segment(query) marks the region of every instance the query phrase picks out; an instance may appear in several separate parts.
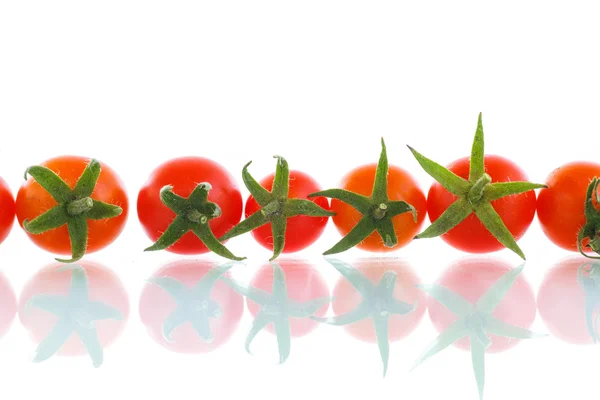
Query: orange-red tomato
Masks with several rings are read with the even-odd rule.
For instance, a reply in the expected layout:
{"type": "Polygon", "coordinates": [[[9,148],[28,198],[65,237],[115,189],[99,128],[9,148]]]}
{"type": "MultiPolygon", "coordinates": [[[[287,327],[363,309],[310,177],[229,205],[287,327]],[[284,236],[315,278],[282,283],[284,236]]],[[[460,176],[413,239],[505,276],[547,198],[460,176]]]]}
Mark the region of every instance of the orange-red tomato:
{"type": "MultiPolygon", "coordinates": [[[[182,353],[206,353],[212,351],[225,344],[232,336],[236,330],[243,314],[244,306],[243,298],[222,280],[218,280],[213,286],[210,292],[210,300],[214,301],[220,310],[219,315],[211,316],[209,325],[213,341],[204,341],[195,330],[190,320],[173,329],[169,342],[163,335],[163,324],[182,307],[198,307],[198,313],[202,312],[202,303],[194,304],[195,299],[189,296],[177,299],[157,285],[148,283],[145,287],[140,298],[139,309],[140,317],[150,335],[157,343],[171,351],[182,353]],[[190,299],[188,304],[177,303],[182,300],[190,299]]],[[[190,289],[192,294],[195,286],[203,277],[215,267],[212,263],[192,260],[180,260],[168,264],[156,272],[152,277],[167,277],[175,279],[190,289]]]]}
{"type": "MultiPolygon", "coordinates": [[[[59,316],[36,307],[25,307],[32,297],[45,294],[63,296],[68,297],[72,284],[72,271],[68,269],[61,270],[66,264],[54,263],[42,269],[31,278],[25,286],[20,295],[18,310],[19,319],[22,324],[29,332],[35,342],[39,343],[51,333],[59,320],[59,316]]],[[[83,267],[87,276],[88,297],[90,301],[103,303],[118,310],[123,315],[122,319],[106,319],[94,321],[94,325],[102,348],[106,348],[116,340],[122,333],[129,315],[129,300],[124,287],[118,276],[101,264],[87,261],[79,261],[77,265],[83,267]]],[[[73,333],[58,351],[56,355],[73,356],[87,355],[87,351],[77,333],[73,333]]]]}
{"type": "MultiPolygon", "coordinates": [[[[417,305],[416,309],[406,314],[390,314],[388,324],[389,342],[400,340],[411,334],[416,328],[424,316],[427,304],[427,298],[423,291],[416,287],[421,283],[417,275],[406,262],[395,259],[364,259],[351,264],[376,285],[387,271],[393,271],[397,273],[397,278],[394,290],[394,298],[409,304],[417,305]]],[[[333,290],[332,309],[335,315],[341,315],[352,311],[366,299],[362,295],[347,278],[341,277],[333,290]]],[[[377,339],[372,318],[367,318],[360,321],[343,326],[345,330],[354,337],[360,340],[376,343],[377,339]]]]}
{"type": "MultiPolygon", "coordinates": [[[[473,304],[502,276],[512,269],[508,264],[492,259],[466,259],[458,261],[450,266],[437,281],[437,283],[455,292],[473,304]]],[[[528,329],[532,325],[536,315],[536,307],[535,296],[531,287],[524,277],[520,275],[495,309],[492,315],[505,323],[528,329]]],[[[457,316],[431,296],[428,303],[428,311],[431,321],[438,332],[442,332],[457,320],[457,316]]],[[[520,340],[489,334],[492,344],[485,352],[500,352],[514,347],[520,340]]],[[[470,341],[469,336],[455,342],[456,347],[466,350],[470,350],[470,341]]]]}
{"type": "MultiPolygon", "coordinates": [[[[390,200],[402,200],[412,205],[417,211],[417,223],[414,222],[413,216],[410,212],[398,215],[393,218],[394,227],[398,240],[398,245],[392,248],[386,247],[376,230],[363,241],[356,246],[367,251],[386,252],[393,251],[409,243],[419,231],[423,223],[427,209],[425,196],[412,176],[402,168],[390,165],[388,171],[388,196],[390,200]]],[[[369,164],[354,169],[344,177],[341,183],[341,188],[366,196],[370,196],[373,188],[377,164],[369,164]]],[[[344,236],[353,229],[362,216],[355,208],[337,199],[331,199],[331,209],[337,214],[331,218],[339,232],[344,236]]]]}
{"type": "Polygon", "coordinates": [[[0,177],[0,243],[4,241],[10,232],[12,228],[14,222],[15,214],[15,202],[9,187],[4,180],[0,177]]]}
{"type": "MultiPolygon", "coordinates": [[[[96,185],[90,197],[93,199],[121,207],[123,211],[118,217],[100,220],[94,220],[88,219],[88,240],[86,253],[94,252],[107,246],[117,238],[124,228],[128,212],[128,199],[122,181],[110,167],[102,163],[101,172],[96,185]]],[[[16,200],[16,215],[21,226],[25,219],[32,220],[58,204],[47,191],[31,177],[19,189],[16,200]]],[[[69,187],[73,188],[91,159],[78,156],[61,156],[45,161],[42,165],[56,173],[69,187]]],[[[66,224],[55,229],[39,234],[28,234],[32,241],[42,248],[53,253],[63,255],[71,254],[71,242],[66,224]]]]}
{"type": "Polygon", "coordinates": [[[579,231],[585,223],[584,207],[588,186],[593,177],[600,177],[600,164],[591,162],[576,161],[564,165],[554,170],[546,180],[547,189],[542,189],[538,195],[537,206],[537,214],[542,228],[547,237],[558,246],[566,250],[577,251],[577,239],[579,231]]]}
{"type": "MultiPolygon", "coordinates": [[[[466,252],[475,253],[486,253],[500,250],[506,248],[485,227],[475,214],[471,214],[465,220],[440,237],[453,247],[466,252]]],[[[524,235],[534,218],[536,209],[536,193],[532,190],[527,192],[507,197],[490,202],[514,238],[518,240],[524,235]]],[[[527,176],[518,166],[508,159],[494,155],[486,155],[484,159],[486,172],[492,178],[492,182],[527,181],[527,176]]],[[[431,222],[437,220],[448,207],[458,199],[436,182],[430,188],[427,200],[427,210],[431,222]]],[[[448,169],[463,178],[468,179],[469,173],[469,158],[462,158],[449,165],[448,169]]]]}
{"type": "MultiPolygon", "coordinates": [[[[579,345],[593,344],[593,340],[587,326],[586,317],[586,312],[591,312],[595,310],[586,310],[586,303],[589,296],[594,294],[588,294],[578,280],[578,271],[580,266],[590,261],[583,257],[577,257],[564,260],[553,266],[548,272],[539,288],[537,298],[538,309],[541,317],[549,331],[552,335],[567,343],[579,345]]],[[[595,306],[597,314],[599,303],[595,306]]]]}

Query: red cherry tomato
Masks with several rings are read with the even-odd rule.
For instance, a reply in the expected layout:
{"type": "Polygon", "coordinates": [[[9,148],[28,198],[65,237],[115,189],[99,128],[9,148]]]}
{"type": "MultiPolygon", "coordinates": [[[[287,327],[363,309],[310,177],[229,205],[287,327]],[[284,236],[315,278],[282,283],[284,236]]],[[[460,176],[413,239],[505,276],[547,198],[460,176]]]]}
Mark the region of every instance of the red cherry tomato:
{"type": "MultiPolygon", "coordinates": [[[[323,232],[328,221],[328,217],[315,217],[299,215],[288,218],[283,253],[291,253],[304,249],[317,240],[323,232]]],[[[289,198],[308,199],[325,209],[329,210],[329,203],[326,197],[321,197],[307,198],[309,194],[322,190],[317,182],[311,176],[299,171],[291,170],[289,174],[289,198]]],[[[262,246],[273,251],[273,241],[271,227],[271,223],[266,224],[253,230],[252,235],[262,246]]],[[[246,202],[245,213],[246,218],[260,210],[260,206],[252,196],[249,196],[246,202]]],[[[259,182],[266,190],[271,191],[273,184],[274,174],[271,174],[259,182]]]]}
{"type": "Polygon", "coordinates": [[[0,273],[0,339],[9,331],[17,311],[17,301],[16,296],[10,284],[4,275],[5,274],[0,273]]]}
{"type": "Polygon", "coordinates": [[[567,343],[579,345],[593,344],[593,340],[588,330],[586,320],[586,292],[583,287],[578,281],[578,270],[581,265],[591,262],[581,256],[564,260],[553,266],[548,272],[539,288],[537,299],[538,309],[541,317],[549,331],[552,335],[567,343]]]}
{"type": "MultiPolygon", "coordinates": [[[[236,330],[243,314],[243,298],[222,280],[218,280],[214,285],[210,293],[210,297],[219,307],[221,311],[219,316],[210,319],[210,330],[214,339],[210,341],[202,340],[189,321],[173,330],[169,342],[163,335],[163,325],[166,319],[181,306],[174,297],[160,287],[154,284],[147,284],[144,289],[140,298],[139,311],[141,319],[151,337],[160,345],[174,352],[187,353],[204,353],[212,351],[226,343],[236,330]]],[[[209,272],[216,267],[211,263],[189,260],[182,260],[168,264],[156,272],[152,277],[169,277],[175,279],[189,288],[193,287],[209,272]]]]}
{"type": "MultiPolygon", "coordinates": [[[[414,222],[413,216],[410,212],[398,215],[393,218],[394,229],[398,240],[398,245],[391,248],[385,246],[379,234],[375,231],[363,241],[356,246],[366,251],[386,252],[393,251],[408,244],[420,230],[426,215],[427,207],[425,196],[412,176],[402,168],[391,165],[388,168],[388,196],[390,200],[402,200],[412,205],[417,211],[417,223],[414,222]]],[[[341,188],[366,196],[371,196],[376,172],[377,164],[369,164],[357,168],[353,170],[342,179],[341,188]]],[[[355,208],[337,199],[331,199],[331,210],[337,214],[331,218],[339,232],[344,236],[354,228],[362,216],[355,208]]]]}
{"type": "MultiPolygon", "coordinates": [[[[427,306],[427,298],[423,291],[417,288],[420,281],[417,275],[406,262],[395,259],[364,259],[351,264],[373,283],[377,284],[383,276],[386,271],[393,271],[397,273],[397,278],[394,291],[394,298],[409,304],[417,304],[417,308],[406,314],[390,314],[388,322],[388,332],[390,342],[401,340],[411,334],[419,324],[423,317],[427,306]]],[[[332,310],[336,316],[352,311],[365,299],[348,280],[342,277],[338,281],[333,290],[332,310]]],[[[368,342],[376,343],[377,339],[372,319],[368,318],[343,327],[352,337],[368,342]]]]}
{"type": "Polygon", "coordinates": [[[600,177],[600,164],[596,163],[579,161],[566,164],[553,171],[546,180],[547,189],[542,189],[539,194],[537,202],[537,214],[542,228],[547,237],[558,246],[566,250],[577,251],[577,238],[579,231],[585,223],[584,207],[588,185],[593,177],[600,177]]]}
{"type": "MultiPolygon", "coordinates": [[[[120,207],[123,213],[113,218],[98,220],[88,219],[88,236],[86,253],[91,253],[106,247],[116,239],[122,231],[126,222],[128,211],[128,200],[123,183],[116,173],[107,164],[101,164],[102,170],[90,198],[120,207]]],[[[16,200],[16,215],[21,227],[25,219],[31,220],[44,213],[58,204],[46,190],[34,179],[30,178],[19,189],[16,200]]],[[[88,158],[76,156],[63,156],[49,159],[41,165],[47,167],[58,175],[70,188],[74,188],[79,178],[90,161],[88,158]]],[[[40,234],[28,234],[31,240],[40,247],[52,253],[62,255],[71,254],[71,244],[67,224],[40,234]]]]}
{"type": "MultiPolygon", "coordinates": [[[[484,226],[475,215],[471,214],[466,219],[446,233],[441,236],[443,240],[452,246],[463,251],[473,253],[486,253],[500,250],[505,248],[484,226]]],[[[516,240],[520,239],[528,229],[535,215],[536,205],[536,196],[534,191],[529,191],[524,193],[506,197],[493,201],[492,205],[516,240]]],[[[493,182],[528,181],[525,173],[513,162],[503,157],[492,155],[485,155],[485,163],[486,173],[490,175],[493,182]]],[[[442,214],[457,198],[436,182],[430,188],[427,200],[427,210],[431,222],[437,220],[442,214]]],[[[469,158],[462,158],[449,165],[448,169],[463,178],[468,179],[469,173],[469,158]]]]}
{"type": "MultiPolygon", "coordinates": [[[[330,291],[322,275],[310,264],[304,261],[287,259],[278,260],[277,264],[281,267],[285,275],[285,279],[289,299],[298,302],[305,302],[311,300],[330,296],[330,291]]],[[[271,293],[274,276],[272,265],[267,264],[262,267],[254,276],[250,284],[251,286],[265,291],[271,293]]],[[[307,335],[319,326],[319,322],[314,321],[308,318],[290,318],[291,335],[294,337],[299,337],[307,335]]],[[[247,307],[254,318],[260,310],[260,306],[252,300],[247,299],[247,307]]],[[[329,301],[313,315],[321,317],[325,315],[329,307],[329,301]]],[[[271,323],[265,329],[272,333],[275,333],[271,323]]]]}
{"type": "Polygon", "coordinates": [[[5,181],[0,177],[0,244],[4,241],[10,232],[12,228],[14,222],[15,214],[15,202],[9,187],[5,181]]]}
{"type": "MultiPolygon", "coordinates": [[[[208,195],[208,200],[217,204],[222,212],[221,216],[210,220],[209,224],[216,237],[220,237],[240,221],[243,207],[241,194],[233,177],[220,165],[209,159],[197,157],[183,157],[170,160],[160,165],[153,171],[148,180],[140,190],[137,201],[137,209],[139,220],[150,239],[155,242],[171,223],[175,217],[175,213],[162,203],[160,196],[160,190],[165,186],[169,185],[173,187],[173,192],[178,195],[187,198],[200,182],[208,182],[212,187],[208,195]]],[[[167,248],[168,251],[179,254],[196,254],[205,253],[209,251],[192,231],[185,234],[174,244],[167,248]]]]}
{"type": "MultiPolygon", "coordinates": [[[[57,295],[67,297],[71,288],[72,271],[68,269],[60,269],[66,264],[54,263],[40,270],[25,286],[20,296],[18,310],[20,321],[29,332],[35,342],[39,343],[50,334],[60,319],[57,315],[35,307],[26,308],[27,304],[32,297],[44,294],[57,295]]],[[[68,266],[80,266],[84,268],[87,276],[88,284],[89,300],[103,303],[120,311],[123,317],[122,319],[106,319],[93,321],[102,348],[106,348],[118,338],[123,330],[129,315],[129,302],[127,294],[121,281],[112,271],[99,264],[87,261],[82,261],[68,266]]],[[[59,355],[76,356],[89,354],[77,334],[73,333],[56,354],[59,355]]]]}
{"type": "MultiPolygon", "coordinates": [[[[509,265],[499,261],[483,259],[468,259],[459,261],[450,266],[437,281],[437,283],[457,293],[473,304],[503,275],[511,269],[509,265]]],[[[536,306],[534,294],[528,282],[520,275],[516,280],[511,288],[491,315],[506,323],[524,328],[530,328],[536,316],[536,306]]],[[[457,320],[457,316],[431,296],[428,302],[428,311],[431,321],[438,332],[442,332],[457,320]]],[[[485,351],[494,353],[504,351],[515,346],[519,340],[488,334],[493,344],[485,351]]],[[[468,337],[455,342],[456,347],[466,350],[470,350],[470,342],[468,337]]]]}

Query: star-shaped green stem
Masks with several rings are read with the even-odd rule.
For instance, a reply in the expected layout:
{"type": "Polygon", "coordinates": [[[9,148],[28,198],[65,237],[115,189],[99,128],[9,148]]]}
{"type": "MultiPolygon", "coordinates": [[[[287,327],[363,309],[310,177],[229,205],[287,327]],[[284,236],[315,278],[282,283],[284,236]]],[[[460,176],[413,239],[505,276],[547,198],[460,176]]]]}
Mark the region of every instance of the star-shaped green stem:
{"type": "Polygon", "coordinates": [[[584,211],[586,219],[586,223],[578,233],[577,243],[579,252],[587,258],[600,259],[600,256],[590,256],[584,252],[584,247],[589,248],[599,255],[600,253],[600,212],[594,204],[600,204],[600,198],[598,195],[598,186],[600,182],[598,178],[594,177],[588,186],[586,195],[586,199],[584,207],[584,211]],[[586,238],[589,242],[584,245],[586,238]]]}
{"type": "Polygon", "coordinates": [[[288,218],[300,215],[315,217],[324,217],[336,215],[333,212],[326,210],[309,200],[294,198],[289,198],[289,167],[287,162],[282,156],[273,156],[278,160],[271,193],[263,187],[247,172],[251,161],[245,165],[242,172],[243,181],[252,196],[261,207],[259,211],[254,213],[234,227],[219,239],[223,241],[251,231],[267,223],[271,224],[273,240],[273,255],[270,260],[271,262],[280,255],[285,245],[285,236],[288,218]]]}
{"type": "Polygon", "coordinates": [[[524,254],[517,244],[513,236],[491,204],[495,200],[508,196],[527,192],[534,189],[545,188],[545,185],[519,181],[491,183],[491,177],[485,172],[484,155],[484,136],[482,124],[482,117],[480,112],[471,153],[469,179],[463,179],[446,168],[425,157],[409,146],[409,148],[423,169],[447,190],[458,198],[444,213],[424,231],[415,238],[428,238],[440,236],[453,228],[473,213],[499,242],[525,259],[524,254]]]}
{"type": "Polygon", "coordinates": [[[415,223],[417,219],[417,212],[412,205],[404,201],[391,201],[388,196],[388,163],[386,147],[382,137],[381,142],[382,148],[376,171],[372,193],[369,197],[343,189],[333,189],[321,191],[309,195],[309,197],[324,196],[340,200],[350,205],[363,215],[351,231],[336,244],[324,253],[325,255],[343,252],[357,245],[369,236],[372,232],[377,231],[386,247],[395,247],[398,242],[392,219],[396,216],[408,212],[412,212],[415,223]]]}
{"type": "Polygon", "coordinates": [[[234,265],[231,262],[222,266],[214,268],[209,271],[192,287],[188,287],[178,280],[172,277],[164,276],[158,276],[150,278],[149,282],[156,285],[165,291],[176,301],[177,305],[176,309],[163,321],[162,332],[164,339],[168,342],[172,342],[172,333],[179,327],[189,322],[201,339],[206,343],[210,343],[214,341],[214,337],[210,327],[210,319],[220,318],[223,312],[219,304],[211,299],[211,292],[215,283],[234,265]]]}
{"type": "Polygon", "coordinates": [[[41,294],[33,296],[26,304],[26,312],[33,308],[37,308],[56,315],[59,319],[51,332],[41,341],[36,350],[33,362],[40,362],[48,359],[54,355],[70,337],[73,333],[77,333],[92,360],[94,367],[99,367],[103,362],[103,349],[98,337],[95,325],[96,321],[109,319],[122,320],[123,316],[119,310],[103,302],[89,300],[88,280],[87,273],[82,266],[75,264],[62,266],[58,271],[71,270],[71,286],[67,296],[51,294],[41,294]]]}
{"type": "Polygon", "coordinates": [[[471,347],[472,363],[480,398],[483,398],[485,375],[484,356],[485,350],[493,343],[487,334],[491,334],[516,339],[523,339],[546,336],[534,333],[526,329],[506,323],[491,315],[513,285],[519,274],[523,269],[523,265],[507,272],[501,277],[473,304],[458,294],[443,286],[436,284],[418,286],[451,311],[459,318],[437,337],[416,362],[413,369],[427,359],[448,347],[453,343],[465,337],[469,337],[471,347]]]}
{"type": "Polygon", "coordinates": [[[584,264],[579,267],[577,273],[577,278],[578,282],[585,292],[585,312],[587,329],[594,343],[600,342],[600,333],[598,329],[600,322],[600,264],[593,263],[595,264],[584,264]]]}
{"type": "Polygon", "coordinates": [[[120,215],[122,211],[121,207],[96,200],[90,197],[95,187],[101,171],[101,165],[97,160],[91,159],[78,180],[73,190],[54,172],[45,166],[33,166],[28,168],[25,173],[25,180],[30,175],[47,191],[58,204],[54,207],[30,221],[26,219],[23,223],[23,228],[30,234],[40,234],[67,224],[71,244],[72,254],[72,259],[55,259],[58,261],[66,263],[74,262],[81,259],[85,255],[88,238],[87,219],[98,220],[109,219],[120,215]]]}
{"type": "Polygon", "coordinates": [[[273,324],[278,344],[279,356],[279,364],[285,363],[290,353],[291,343],[290,318],[309,318],[322,307],[331,301],[330,297],[312,299],[303,303],[291,300],[288,296],[284,272],[278,264],[273,263],[273,281],[271,294],[255,287],[245,287],[228,278],[223,278],[234,290],[258,304],[261,308],[254,320],[250,331],[245,342],[246,351],[250,354],[250,345],[259,332],[269,324],[273,324]]]}
{"type": "Polygon", "coordinates": [[[359,271],[337,260],[328,260],[357,290],[361,295],[363,299],[361,303],[351,311],[337,316],[324,318],[318,317],[311,317],[311,319],[333,325],[339,326],[348,325],[368,318],[372,320],[383,365],[383,375],[386,375],[389,357],[389,336],[388,327],[389,317],[393,314],[404,315],[416,310],[417,304],[409,304],[394,298],[394,292],[397,275],[395,271],[386,271],[376,285],[359,271]]]}
{"type": "Polygon", "coordinates": [[[184,198],[174,193],[172,186],[165,186],[161,189],[160,194],[161,201],[176,214],[176,217],[153,245],[145,249],[145,251],[152,251],[165,249],[177,242],[182,236],[191,231],[196,235],[209,250],[223,257],[233,260],[242,260],[246,257],[238,257],[232,254],[214,235],[208,222],[212,219],[221,216],[221,210],[218,205],[212,202],[208,201],[208,194],[212,187],[208,182],[202,182],[197,185],[188,198],[184,198]]]}

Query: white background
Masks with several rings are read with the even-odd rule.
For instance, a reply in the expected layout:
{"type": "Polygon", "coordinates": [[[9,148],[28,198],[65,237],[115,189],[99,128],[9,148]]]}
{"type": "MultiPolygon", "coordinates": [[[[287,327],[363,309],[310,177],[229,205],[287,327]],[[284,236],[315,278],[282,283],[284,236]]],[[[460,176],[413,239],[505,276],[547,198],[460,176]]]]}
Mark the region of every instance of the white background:
{"type": "MultiPolygon", "coordinates": [[[[105,351],[105,364],[96,371],[87,358],[53,358],[41,364],[29,363],[35,345],[17,319],[0,344],[1,398],[104,399],[111,396],[191,398],[203,395],[219,398],[258,396],[265,399],[344,398],[478,398],[468,353],[449,348],[410,374],[407,369],[436,334],[426,315],[417,332],[392,346],[389,375],[383,380],[377,347],[355,341],[336,328],[322,327],[308,337],[294,341],[289,362],[278,367],[275,343],[267,333],[258,336],[253,358],[243,351],[243,341],[251,319],[246,311],[237,334],[225,347],[204,356],[181,356],[167,351],[151,341],[137,315],[138,298],[146,280],[163,264],[179,257],[169,254],[142,254],[149,242],[136,221],[135,202],[138,190],[156,164],[173,157],[190,154],[214,158],[240,178],[241,166],[254,159],[251,171],[259,178],[274,170],[273,154],[285,155],[291,166],[315,176],[324,187],[333,187],[352,166],[377,160],[381,135],[388,144],[390,162],[410,170],[426,190],[432,182],[408,152],[406,143],[443,164],[468,154],[478,112],[483,111],[487,152],[509,156],[526,170],[531,180],[540,182],[561,163],[575,159],[597,160],[600,95],[600,65],[596,49],[600,31],[595,10],[583,2],[492,2],[218,1],[168,2],[146,1],[46,1],[0,2],[0,173],[16,193],[26,167],[62,153],[93,156],[112,166],[125,180],[132,207],[126,230],[111,247],[87,258],[101,262],[119,275],[130,295],[131,315],[122,337],[105,351]]],[[[551,337],[523,342],[513,350],[487,358],[486,399],[569,398],[594,397],[597,393],[597,348],[569,346],[551,337]]],[[[0,248],[0,267],[17,293],[34,273],[53,260],[51,255],[36,248],[17,226],[0,248]]],[[[437,239],[417,242],[391,255],[407,259],[424,281],[432,281],[454,260],[464,255],[437,239]]],[[[550,266],[569,254],[547,242],[536,221],[520,243],[529,258],[524,273],[535,290],[550,266]]],[[[314,260],[332,286],[339,275],[318,256],[339,238],[332,224],[314,246],[296,256],[314,260]]],[[[248,277],[270,254],[247,236],[229,242],[233,253],[250,256],[245,270],[235,272],[248,277]]],[[[517,266],[520,259],[506,250],[493,255],[517,266]]],[[[355,249],[343,255],[345,260],[368,255],[355,249]]],[[[546,331],[538,316],[533,329],[546,331]]]]}

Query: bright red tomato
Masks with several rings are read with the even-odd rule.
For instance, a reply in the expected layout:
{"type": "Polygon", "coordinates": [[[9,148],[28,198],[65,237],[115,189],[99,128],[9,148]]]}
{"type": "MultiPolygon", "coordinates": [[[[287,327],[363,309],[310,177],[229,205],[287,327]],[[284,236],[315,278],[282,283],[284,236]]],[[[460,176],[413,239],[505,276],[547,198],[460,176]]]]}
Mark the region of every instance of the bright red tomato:
{"type": "MultiPolygon", "coordinates": [[[[162,346],[174,352],[187,353],[204,353],[212,351],[226,343],[231,337],[237,328],[243,313],[243,298],[222,280],[218,280],[214,285],[210,293],[210,299],[216,303],[220,309],[219,315],[211,316],[209,326],[213,337],[212,341],[204,341],[194,329],[190,321],[184,323],[173,330],[169,342],[163,335],[163,325],[168,318],[182,306],[177,299],[156,284],[147,283],[140,298],[139,309],[140,317],[151,337],[162,346]]],[[[209,272],[216,267],[211,263],[189,260],[182,260],[168,264],[156,272],[153,277],[168,277],[177,280],[188,288],[192,288],[209,272]]],[[[193,307],[193,302],[187,305],[193,307]]]]}
{"type": "MultiPolygon", "coordinates": [[[[304,302],[319,298],[330,297],[330,292],[325,280],[319,272],[310,264],[304,261],[288,259],[278,260],[277,264],[281,267],[285,275],[285,282],[287,286],[288,298],[297,302],[304,302]]],[[[272,286],[274,277],[273,268],[269,263],[262,267],[254,276],[250,284],[252,286],[270,293],[272,292],[272,286]]],[[[299,337],[307,335],[319,326],[319,322],[314,321],[308,318],[290,318],[291,335],[294,337],[299,337]]],[[[260,306],[252,300],[247,297],[247,307],[252,315],[256,316],[260,310],[260,306]]],[[[320,317],[325,315],[329,307],[329,301],[313,314],[320,317]]],[[[269,324],[265,329],[272,333],[274,332],[273,325],[269,324]]]]}
{"type": "MultiPolygon", "coordinates": [[[[315,217],[299,215],[288,218],[283,253],[291,253],[304,249],[317,240],[323,232],[328,221],[328,217],[315,217]]],[[[326,210],[329,210],[329,201],[324,197],[307,198],[309,194],[319,191],[321,188],[313,178],[303,172],[291,170],[289,174],[289,198],[309,199],[326,210]]],[[[262,246],[273,251],[273,241],[271,227],[271,223],[266,224],[253,230],[252,235],[262,246]]],[[[252,196],[249,196],[246,202],[245,213],[246,218],[260,210],[260,206],[252,196]]],[[[274,174],[271,174],[259,182],[266,190],[271,191],[273,184],[274,174]]]]}
{"type": "MultiPolygon", "coordinates": [[[[160,191],[164,186],[171,185],[174,193],[187,198],[200,182],[208,182],[212,187],[208,195],[208,200],[217,204],[222,212],[221,216],[210,220],[209,224],[216,237],[220,237],[240,221],[243,207],[241,194],[232,175],[220,165],[209,159],[197,157],[183,157],[170,160],[160,165],[153,171],[148,180],[140,190],[137,201],[137,210],[139,219],[146,233],[152,241],[156,241],[172,222],[176,215],[160,200],[160,191]]],[[[175,244],[166,249],[171,252],[181,254],[196,254],[205,253],[209,251],[192,231],[185,233],[175,244]]]]}
{"type": "Polygon", "coordinates": [[[0,177],[0,243],[4,241],[10,232],[12,228],[14,222],[15,214],[15,202],[10,189],[5,181],[0,177]]]}
{"type": "MultiPolygon", "coordinates": [[[[503,275],[511,269],[509,265],[499,261],[486,259],[465,259],[457,262],[450,266],[436,282],[460,295],[473,304],[503,275]]],[[[532,288],[521,274],[492,314],[495,317],[508,324],[515,325],[522,328],[530,328],[536,316],[536,305],[535,298],[532,288]]],[[[457,320],[457,316],[431,296],[428,303],[428,311],[431,321],[438,332],[442,332],[457,320]]],[[[519,340],[487,334],[493,343],[485,352],[500,352],[516,346],[519,340]]],[[[470,342],[468,337],[455,342],[456,347],[466,350],[470,350],[470,342]]]]}
{"type": "Polygon", "coordinates": [[[579,231],[585,223],[584,207],[588,185],[593,177],[600,177],[600,164],[596,163],[579,161],[566,164],[554,170],[546,180],[547,189],[542,189],[539,194],[537,202],[537,214],[542,228],[547,237],[554,243],[565,250],[578,251],[577,244],[577,238],[579,231]]]}
{"type": "MultiPolygon", "coordinates": [[[[38,344],[49,335],[59,320],[58,316],[36,307],[25,308],[28,302],[33,296],[47,294],[68,297],[71,286],[72,271],[68,269],[60,269],[66,264],[54,263],[40,270],[25,286],[20,296],[19,303],[19,318],[24,327],[29,331],[34,341],[38,344]]],[[[123,317],[122,319],[106,319],[93,321],[95,326],[101,346],[105,348],[111,344],[121,335],[129,315],[129,302],[127,294],[121,281],[111,270],[99,264],[87,261],[81,261],[76,264],[82,266],[87,276],[88,284],[89,300],[95,302],[101,302],[120,311],[123,317]]],[[[73,333],[56,354],[60,355],[75,356],[88,354],[77,333],[73,333]]]]}
{"type": "Polygon", "coordinates": [[[539,289],[537,297],[538,309],[541,317],[549,331],[552,335],[570,344],[582,345],[594,343],[588,330],[586,320],[586,302],[587,294],[583,287],[578,281],[578,268],[584,264],[589,264],[590,260],[580,257],[565,259],[553,266],[546,275],[539,289]]]}
{"type": "Polygon", "coordinates": [[[0,273],[0,339],[9,331],[17,311],[17,301],[16,296],[10,284],[4,275],[5,274],[0,273]]]}
{"type": "MultiPolygon", "coordinates": [[[[425,218],[427,207],[425,196],[412,176],[402,168],[390,164],[388,171],[388,196],[390,200],[402,200],[412,205],[417,211],[417,223],[414,222],[413,215],[409,212],[395,216],[392,220],[398,240],[398,245],[392,248],[385,246],[379,234],[375,231],[363,241],[356,246],[367,251],[386,252],[393,251],[409,243],[419,231],[425,218]]],[[[371,196],[376,172],[377,164],[369,164],[357,168],[353,170],[342,179],[341,188],[366,196],[371,196]]],[[[362,216],[355,208],[337,199],[331,199],[331,210],[337,214],[331,218],[339,232],[344,236],[351,231],[362,216]]]]}
{"type": "MultiPolygon", "coordinates": [[[[452,246],[463,251],[473,253],[486,253],[500,250],[505,248],[484,226],[475,215],[471,214],[466,219],[446,233],[441,236],[443,240],[452,246]]],[[[516,195],[503,197],[491,203],[516,241],[524,235],[534,218],[536,209],[536,196],[534,190],[516,195]]],[[[513,162],[503,157],[492,155],[485,155],[485,171],[492,178],[492,182],[527,181],[525,173],[513,162]]],[[[458,199],[436,182],[430,188],[427,200],[427,210],[431,222],[437,220],[448,207],[458,199]]],[[[463,178],[468,179],[469,173],[469,158],[462,158],[449,165],[448,169],[463,178]]]]}
{"type": "MultiPolygon", "coordinates": [[[[394,298],[409,304],[417,304],[417,308],[406,314],[390,314],[388,322],[388,332],[390,342],[403,339],[413,332],[423,318],[427,305],[427,298],[423,291],[417,288],[420,281],[417,275],[406,262],[395,259],[364,259],[351,264],[374,284],[378,283],[386,271],[393,271],[397,273],[397,278],[394,290],[394,298]]],[[[362,295],[346,278],[342,277],[338,281],[333,291],[332,309],[335,315],[340,315],[352,311],[365,300],[362,295]]],[[[369,318],[344,326],[345,330],[354,337],[360,340],[375,343],[377,339],[372,319],[369,318]]]]}
{"type": "MultiPolygon", "coordinates": [[[[107,246],[115,240],[123,230],[127,219],[128,209],[128,199],[123,183],[117,174],[107,165],[102,162],[100,175],[90,197],[95,200],[121,207],[123,212],[118,216],[111,218],[99,220],[87,219],[88,226],[87,253],[95,252],[107,246]]],[[[25,219],[31,220],[44,213],[58,204],[52,197],[40,184],[30,177],[19,189],[16,200],[16,215],[21,227],[25,219]]],[[[89,158],[74,156],[60,156],[46,161],[41,164],[56,173],[70,188],[74,188],[77,182],[90,161],[89,158]]],[[[67,224],[40,234],[28,234],[31,240],[40,247],[52,253],[62,255],[71,254],[71,244],[67,224]]]]}

